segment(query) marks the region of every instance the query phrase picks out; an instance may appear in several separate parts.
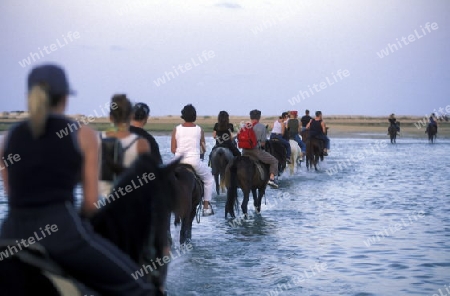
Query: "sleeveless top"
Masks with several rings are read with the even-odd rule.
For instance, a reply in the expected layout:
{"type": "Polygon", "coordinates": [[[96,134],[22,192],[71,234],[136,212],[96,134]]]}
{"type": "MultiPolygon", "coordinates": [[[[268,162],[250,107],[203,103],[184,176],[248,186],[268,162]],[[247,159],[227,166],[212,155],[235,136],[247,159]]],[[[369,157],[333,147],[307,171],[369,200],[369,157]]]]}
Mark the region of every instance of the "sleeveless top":
{"type": "Polygon", "coordinates": [[[272,133],[278,134],[282,134],[282,126],[281,124],[278,120],[274,122],[274,127],[273,125],[272,133]]]}
{"type": "Polygon", "coordinates": [[[294,139],[295,136],[298,135],[299,123],[298,119],[293,118],[288,120],[287,124],[289,132],[289,137],[290,139],[294,139]]]}
{"type": "MultiPolygon", "coordinates": [[[[132,141],[136,141],[125,151],[124,156],[123,164],[124,168],[129,168],[132,163],[138,156],[137,143],[136,138],[139,138],[139,135],[131,134],[123,139],[119,139],[121,143],[123,148],[128,147],[132,141]]],[[[99,192],[102,197],[106,197],[110,192],[112,188],[113,183],[109,181],[99,180],[99,192]]],[[[106,132],[102,132],[102,137],[106,139],[107,135],[106,132]]],[[[100,140],[102,140],[98,137],[99,142],[101,146],[100,140]]],[[[101,156],[100,159],[101,161],[101,156]]]]}
{"type": "Polygon", "coordinates": [[[219,124],[217,123],[216,122],[212,130],[216,131],[216,146],[220,146],[224,144],[227,144],[232,143],[231,138],[231,133],[234,132],[234,128],[232,124],[230,122],[228,125],[228,129],[226,130],[220,130],[219,128],[219,124]],[[227,135],[227,137],[223,136],[226,135],[227,135]]]}
{"type": "Polygon", "coordinates": [[[180,124],[176,128],[176,137],[177,146],[175,154],[176,157],[183,156],[186,158],[193,158],[200,159],[200,148],[201,132],[201,128],[197,125],[193,127],[185,127],[180,124]]]}
{"type": "MultiPolygon", "coordinates": [[[[33,137],[27,120],[18,123],[9,131],[4,152],[4,158],[11,154],[17,161],[13,163],[7,162],[8,178],[9,193],[8,202],[10,207],[35,207],[74,200],[74,189],[80,178],[83,157],[79,148],[77,139],[79,124],[61,115],[53,115],[48,116],[44,134],[36,140],[33,137]]],[[[4,160],[1,166],[5,167],[4,160]]]]}
{"type": "Polygon", "coordinates": [[[322,120],[318,120],[312,119],[310,126],[310,136],[317,136],[325,134],[323,132],[323,130],[321,124],[322,120]]]}

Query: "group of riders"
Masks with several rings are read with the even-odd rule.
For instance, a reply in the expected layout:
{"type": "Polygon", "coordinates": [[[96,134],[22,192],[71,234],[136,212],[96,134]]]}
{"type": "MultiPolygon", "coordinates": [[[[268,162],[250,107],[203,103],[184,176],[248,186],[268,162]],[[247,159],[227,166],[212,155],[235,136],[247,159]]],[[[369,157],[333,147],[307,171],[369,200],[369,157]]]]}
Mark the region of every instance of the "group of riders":
{"type": "MultiPolygon", "coordinates": [[[[21,160],[1,171],[8,200],[8,213],[2,224],[0,239],[14,239],[18,237],[29,237],[40,226],[57,223],[59,231],[50,238],[43,240],[42,244],[52,259],[80,280],[106,295],[146,295],[152,288],[143,278],[135,279],[130,276],[139,267],[115,246],[94,232],[85,217],[90,217],[98,210],[96,204],[100,196],[108,196],[113,188],[113,180],[103,178],[104,139],[116,139],[122,148],[123,156],[119,172],[127,168],[143,153],[150,153],[159,163],[163,163],[158,144],[144,128],[150,115],[150,107],[142,102],[133,105],[125,94],[115,95],[111,98],[110,119],[113,127],[104,132],[98,132],[86,125],[80,125],[64,137],[59,137],[58,132],[78,123],[64,116],[69,96],[73,94],[64,71],[59,65],[48,64],[33,68],[28,76],[28,100],[29,118],[12,127],[5,136],[0,151],[0,157],[4,159],[11,154],[19,154],[21,160]],[[74,188],[81,182],[83,199],[79,213],[75,208],[74,188]]],[[[269,165],[270,178],[267,184],[275,189],[279,186],[275,178],[278,174],[278,160],[263,149],[267,140],[267,127],[260,122],[261,110],[250,110],[250,122],[240,129],[237,135],[226,111],[220,111],[213,133],[216,143],[213,149],[220,147],[228,147],[234,156],[249,156],[269,165]],[[250,147],[242,148],[242,153],[236,145],[236,138],[244,128],[253,130],[257,141],[250,147]]],[[[213,214],[210,201],[212,196],[214,181],[211,170],[201,157],[206,151],[204,130],[196,124],[196,108],[189,104],[180,111],[184,122],[173,129],[171,137],[171,152],[185,164],[190,164],[204,184],[203,209],[204,217],[213,214]]],[[[305,116],[298,120],[296,111],[285,112],[274,122],[269,139],[280,141],[286,148],[288,163],[290,158],[289,138],[297,142],[304,156],[307,147],[300,136],[301,131],[309,130],[309,136],[324,140],[325,144],[324,154],[329,153],[330,142],[326,134],[327,129],[319,110],[312,119],[307,109],[305,116]]]]}
{"type": "MultiPolygon", "coordinates": [[[[389,136],[389,129],[392,128],[395,130],[396,130],[396,134],[400,135],[400,122],[397,121],[394,113],[393,113],[389,116],[388,121],[389,121],[388,134],[389,136]]],[[[435,128],[435,132],[437,133],[438,125],[435,113],[433,113],[429,116],[428,121],[428,123],[426,128],[425,133],[428,133],[430,127],[435,128]]]]}
{"type": "MultiPolygon", "coordinates": [[[[261,111],[255,109],[250,111],[250,122],[241,125],[236,136],[234,126],[229,121],[229,114],[225,111],[220,111],[217,122],[214,127],[213,136],[216,142],[211,152],[218,147],[229,148],[234,156],[242,155],[251,157],[258,160],[262,163],[269,165],[269,178],[268,185],[274,188],[280,187],[275,178],[278,174],[278,160],[264,149],[267,141],[267,126],[260,122],[261,116],[261,111]],[[252,147],[242,146],[242,153],[238,150],[240,132],[250,128],[254,131],[256,139],[256,144],[252,147]],[[237,138],[238,144],[236,143],[237,138]]],[[[313,119],[309,114],[309,110],[306,110],[304,115],[299,121],[297,111],[283,112],[273,124],[269,138],[271,140],[279,141],[285,147],[286,153],[286,162],[291,164],[291,146],[288,140],[294,140],[298,145],[302,153],[301,157],[305,158],[306,146],[300,135],[303,132],[309,132],[309,137],[314,137],[325,142],[323,153],[327,155],[330,148],[330,141],[327,135],[327,128],[323,120],[321,111],[317,111],[313,119]]]]}

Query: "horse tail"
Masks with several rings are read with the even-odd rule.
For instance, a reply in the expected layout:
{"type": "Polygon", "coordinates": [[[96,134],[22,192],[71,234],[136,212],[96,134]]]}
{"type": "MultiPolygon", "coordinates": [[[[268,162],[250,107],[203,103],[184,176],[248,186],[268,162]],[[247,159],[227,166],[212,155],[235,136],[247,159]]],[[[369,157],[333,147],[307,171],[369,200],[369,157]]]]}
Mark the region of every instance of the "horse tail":
{"type": "Polygon", "coordinates": [[[240,158],[238,155],[231,163],[229,167],[229,171],[230,175],[229,180],[229,186],[227,190],[227,200],[225,210],[225,217],[226,219],[229,212],[232,217],[235,217],[234,212],[234,208],[237,197],[237,162],[240,158]]]}

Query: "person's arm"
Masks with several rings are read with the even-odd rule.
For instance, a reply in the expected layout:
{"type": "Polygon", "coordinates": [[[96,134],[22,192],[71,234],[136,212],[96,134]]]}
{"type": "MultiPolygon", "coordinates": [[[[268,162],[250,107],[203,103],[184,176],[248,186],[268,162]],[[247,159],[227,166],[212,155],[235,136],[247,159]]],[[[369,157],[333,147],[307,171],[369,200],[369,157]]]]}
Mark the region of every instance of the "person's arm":
{"type": "MultiPolygon", "coordinates": [[[[1,171],[1,173],[3,181],[3,187],[5,192],[7,196],[9,196],[8,177],[8,170],[5,168],[4,167],[1,171]]],[[[3,158],[4,156],[4,151],[6,147],[6,143],[7,135],[6,132],[3,137],[3,140],[0,146],[0,158],[3,158]]]]}
{"type": "Polygon", "coordinates": [[[323,132],[325,135],[327,133],[326,128],[326,126],[323,120],[322,120],[321,124],[323,132]]]}
{"type": "Polygon", "coordinates": [[[214,129],[213,131],[212,136],[215,140],[216,138],[217,133],[214,129]]]}
{"type": "Polygon", "coordinates": [[[138,154],[142,154],[147,152],[151,152],[151,149],[149,144],[147,140],[143,138],[137,140],[137,152],[138,154]]]}
{"type": "Polygon", "coordinates": [[[306,126],[306,129],[310,129],[310,126],[312,119],[311,119],[306,126]]]}
{"type": "Polygon", "coordinates": [[[201,134],[200,145],[201,151],[200,153],[202,154],[206,152],[206,146],[204,134],[204,132],[201,128],[201,134]]]}
{"type": "Polygon", "coordinates": [[[260,142],[260,146],[263,148],[265,147],[266,137],[267,137],[266,130],[265,128],[261,130],[259,137],[258,136],[257,134],[257,140],[261,141],[260,142]]]}
{"type": "Polygon", "coordinates": [[[286,125],[284,122],[281,126],[282,126],[281,133],[283,135],[284,135],[286,130],[287,123],[286,121],[286,125]]]}
{"type": "Polygon", "coordinates": [[[174,155],[175,153],[177,148],[176,135],[176,128],[174,128],[172,132],[171,139],[171,151],[174,155]]]}
{"type": "Polygon", "coordinates": [[[98,188],[99,172],[99,143],[96,131],[85,125],[78,130],[78,140],[83,156],[83,160],[81,176],[82,189],[84,198],[81,207],[81,211],[85,216],[89,216],[96,211],[95,203],[98,201],[99,192],[98,188]]]}

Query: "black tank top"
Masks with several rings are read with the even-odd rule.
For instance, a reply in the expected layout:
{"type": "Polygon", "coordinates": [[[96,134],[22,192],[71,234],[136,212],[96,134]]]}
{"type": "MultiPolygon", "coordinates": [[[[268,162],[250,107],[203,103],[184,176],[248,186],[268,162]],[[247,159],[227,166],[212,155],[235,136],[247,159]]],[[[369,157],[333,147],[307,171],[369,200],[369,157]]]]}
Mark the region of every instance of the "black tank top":
{"type": "Polygon", "coordinates": [[[20,122],[10,130],[7,137],[4,155],[5,159],[10,154],[19,156],[20,160],[7,166],[9,191],[8,202],[11,207],[33,207],[68,201],[74,202],[74,188],[79,180],[82,162],[82,156],[77,143],[77,132],[79,125],[63,116],[51,115],[47,121],[45,134],[37,140],[33,138],[27,121],[20,122]]]}
{"type": "Polygon", "coordinates": [[[321,124],[322,120],[318,120],[312,119],[310,126],[310,136],[314,136],[321,135],[323,134],[323,130],[321,124]]]}

